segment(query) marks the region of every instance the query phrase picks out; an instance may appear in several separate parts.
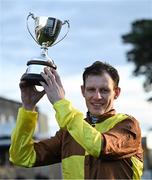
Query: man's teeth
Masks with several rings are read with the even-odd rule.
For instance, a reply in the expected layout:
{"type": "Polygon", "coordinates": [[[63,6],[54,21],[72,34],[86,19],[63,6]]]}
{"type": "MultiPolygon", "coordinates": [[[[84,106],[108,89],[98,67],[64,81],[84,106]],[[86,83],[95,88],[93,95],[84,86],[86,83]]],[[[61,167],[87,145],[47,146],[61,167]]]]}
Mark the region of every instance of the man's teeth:
{"type": "Polygon", "coordinates": [[[99,103],[94,103],[93,105],[97,106],[101,106],[103,104],[99,103]]]}

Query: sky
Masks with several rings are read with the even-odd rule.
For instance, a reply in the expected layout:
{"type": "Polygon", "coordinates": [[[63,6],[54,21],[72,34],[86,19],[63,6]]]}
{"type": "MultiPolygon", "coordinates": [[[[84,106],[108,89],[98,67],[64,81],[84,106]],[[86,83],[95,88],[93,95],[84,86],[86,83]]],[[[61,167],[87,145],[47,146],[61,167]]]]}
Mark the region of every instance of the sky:
{"type": "MultiPolygon", "coordinates": [[[[135,66],[131,63],[128,63],[126,57],[126,52],[132,48],[132,46],[128,44],[124,44],[121,37],[131,31],[131,23],[137,20],[152,18],[152,0],[68,0],[0,0],[0,96],[21,102],[20,96],[19,83],[20,78],[27,68],[26,64],[31,58],[39,55],[40,51],[40,46],[35,42],[27,31],[26,20],[29,12],[33,12],[35,16],[41,16],[54,17],[62,21],[69,20],[70,24],[70,30],[67,37],[63,41],[48,49],[49,57],[53,59],[56,65],[64,86],[66,93],[66,98],[72,101],[73,105],[85,114],[86,112],[85,103],[80,91],[80,87],[82,83],[82,73],[85,67],[91,65],[94,61],[99,60],[109,63],[117,68],[120,75],[120,86],[122,90],[120,97],[116,100],[115,105],[117,112],[120,112],[130,114],[136,118],[140,123],[143,135],[152,126],[152,109],[151,111],[152,105],[145,101],[149,94],[145,93],[142,86],[144,77],[135,77],[131,74],[135,66]]],[[[50,127],[50,133],[53,135],[58,128],[54,115],[54,111],[46,96],[38,103],[40,110],[48,116],[50,127]]],[[[66,32],[67,28],[64,24],[59,35],[58,40],[63,37],[66,32]]],[[[30,18],[29,23],[31,32],[34,33],[34,20],[30,18]]]]}

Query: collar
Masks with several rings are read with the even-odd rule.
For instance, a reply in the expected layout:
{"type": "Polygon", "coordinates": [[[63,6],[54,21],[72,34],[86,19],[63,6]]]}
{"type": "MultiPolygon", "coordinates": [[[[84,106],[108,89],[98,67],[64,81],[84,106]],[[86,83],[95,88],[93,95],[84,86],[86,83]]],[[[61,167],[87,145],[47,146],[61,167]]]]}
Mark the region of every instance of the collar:
{"type": "Polygon", "coordinates": [[[112,116],[116,114],[116,113],[115,109],[111,109],[111,110],[107,112],[102,115],[97,117],[91,114],[88,110],[87,115],[86,121],[90,123],[91,124],[93,124],[101,122],[112,116]]]}

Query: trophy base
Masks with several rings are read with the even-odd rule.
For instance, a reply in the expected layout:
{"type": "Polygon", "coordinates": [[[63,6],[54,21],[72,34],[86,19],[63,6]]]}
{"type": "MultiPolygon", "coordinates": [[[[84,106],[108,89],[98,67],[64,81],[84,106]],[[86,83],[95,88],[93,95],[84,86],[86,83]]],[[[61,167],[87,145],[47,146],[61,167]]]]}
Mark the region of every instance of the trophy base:
{"type": "Polygon", "coordinates": [[[39,74],[24,74],[21,79],[22,80],[26,81],[29,86],[31,86],[36,85],[41,86],[40,81],[42,81],[46,83],[46,82],[43,77],[39,74]]]}
{"type": "Polygon", "coordinates": [[[56,65],[51,62],[47,61],[33,60],[27,62],[28,67],[25,74],[22,76],[21,80],[23,80],[27,82],[27,85],[31,86],[32,85],[36,85],[41,86],[40,81],[42,81],[46,83],[46,82],[43,77],[42,77],[40,73],[44,71],[44,67],[48,67],[56,69],[56,65]]]}

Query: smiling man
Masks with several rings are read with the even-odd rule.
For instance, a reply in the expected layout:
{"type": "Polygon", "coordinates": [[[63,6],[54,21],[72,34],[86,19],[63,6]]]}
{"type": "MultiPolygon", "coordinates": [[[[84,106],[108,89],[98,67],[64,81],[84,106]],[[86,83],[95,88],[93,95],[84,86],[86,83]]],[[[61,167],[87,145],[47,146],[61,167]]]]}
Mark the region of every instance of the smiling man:
{"type": "Polygon", "coordinates": [[[12,141],[10,149],[10,159],[14,164],[27,167],[30,167],[46,165],[62,162],[63,178],[68,179],[140,179],[142,174],[143,164],[143,152],[141,144],[141,132],[138,121],[131,116],[125,114],[117,113],[114,107],[114,100],[118,98],[120,93],[119,82],[119,76],[117,70],[109,64],[97,61],[90,66],[86,68],[83,74],[83,85],[81,86],[82,94],[85,100],[88,111],[86,117],[79,111],[72,106],[71,102],[65,99],[65,93],[59,76],[55,70],[46,68],[44,70],[41,74],[47,83],[41,82],[41,84],[44,88],[44,91],[39,92],[33,87],[26,86],[26,82],[21,82],[20,85],[23,106],[19,109],[17,123],[12,135],[12,141]],[[34,142],[32,138],[37,119],[37,112],[35,112],[35,106],[45,93],[56,112],[56,118],[59,125],[60,129],[55,136],[49,139],[38,142],[34,142]]]}
{"type": "Polygon", "coordinates": [[[106,66],[102,69],[100,69],[100,65],[98,68],[97,63],[98,65],[97,61],[91,68],[87,68],[83,75],[83,82],[84,84],[85,85],[81,86],[83,96],[84,96],[86,103],[88,109],[91,114],[97,116],[104,114],[113,109],[113,101],[118,97],[120,93],[120,89],[118,86],[119,81],[119,77],[116,70],[115,70],[111,68],[111,71],[110,68],[108,73],[106,70],[106,66]],[[92,70],[93,66],[97,68],[92,70]],[[114,73],[113,71],[115,71],[115,75],[114,73]]]}

